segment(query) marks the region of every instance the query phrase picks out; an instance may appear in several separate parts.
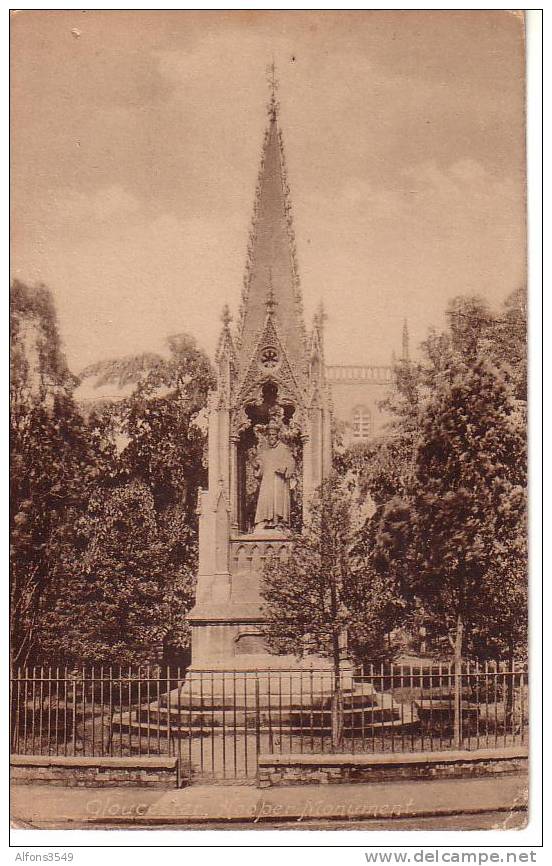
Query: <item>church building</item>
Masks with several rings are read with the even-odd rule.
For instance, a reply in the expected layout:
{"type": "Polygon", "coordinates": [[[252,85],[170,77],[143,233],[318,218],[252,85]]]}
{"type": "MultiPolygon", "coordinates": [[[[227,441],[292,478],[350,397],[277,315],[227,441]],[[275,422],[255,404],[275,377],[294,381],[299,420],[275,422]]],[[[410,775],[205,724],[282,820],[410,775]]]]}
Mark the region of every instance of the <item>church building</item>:
{"type": "MultiPolygon", "coordinates": [[[[385,436],[388,431],[387,425],[391,419],[389,414],[382,405],[394,385],[393,363],[388,366],[362,365],[336,365],[326,366],[326,380],[330,388],[333,414],[337,430],[344,445],[349,445],[385,436]]],[[[406,320],[403,324],[401,361],[409,361],[409,338],[406,320]]]]}

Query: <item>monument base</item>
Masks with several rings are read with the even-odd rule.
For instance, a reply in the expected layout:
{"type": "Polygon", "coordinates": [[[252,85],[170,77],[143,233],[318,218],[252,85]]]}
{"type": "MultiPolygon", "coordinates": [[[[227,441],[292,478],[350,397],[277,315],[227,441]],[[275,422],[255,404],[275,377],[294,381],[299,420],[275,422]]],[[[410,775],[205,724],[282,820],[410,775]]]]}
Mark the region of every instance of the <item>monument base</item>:
{"type": "MultiPolygon", "coordinates": [[[[335,678],[331,660],[309,655],[301,659],[288,655],[278,656],[264,653],[245,655],[239,658],[230,670],[222,661],[208,668],[192,666],[188,669],[182,682],[160,701],[166,705],[188,707],[242,708],[246,706],[291,708],[296,707],[322,706],[329,702],[335,689],[335,678]]],[[[342,691],[351,692],[355,689],[352,664],[343,663],[340,679],[342,691]]]]}
{"type": "Polygon", "coordinates": [[[250,605],[251,611],[240,610],[233,619],[221,611],[217,620],[211,607],[209,620],[202,619],[206,612],[196,609],[190,620],[192,631],[192,661],[189,671],[259,672],[264,671],[302,671],[306,670],[320,672],[331,671],[333,667],[331,660],[315,655],[309,655],[301,658],[291,655],[280,655],[271,653],[266,647],[262,632],[263,620],[256,605],[250,605]]]}
{"type": "Polygon", "coordinates": [[[196,669],[243,670],[246,665],[242,656],[266,656],[265,661],[259,667],[269,668],[277,657],[271,655],[265,645],[261,629],[264,619],[261,593],[263,565],[269,557],[275,556],[284,561],[291,553],[290,541],[287,535],[279,530],[264,530],[255,534],[230,536],[230,562],[224,564],[224,571],[199,574],[195,606],[188,615],[192,633],[192,666],[196,669]]]}

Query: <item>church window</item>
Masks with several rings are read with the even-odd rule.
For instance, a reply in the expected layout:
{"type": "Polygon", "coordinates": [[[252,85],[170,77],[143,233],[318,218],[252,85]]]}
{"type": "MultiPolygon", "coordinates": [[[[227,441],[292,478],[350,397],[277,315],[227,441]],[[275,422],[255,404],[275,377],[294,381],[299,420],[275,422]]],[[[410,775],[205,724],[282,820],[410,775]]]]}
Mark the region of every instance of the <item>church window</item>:
{"type": "Polygon", "coordinates": [[[362,406],[360,407],[356,407],[353,412],[352,429],[353,438],[358,439],[366,439],[371,435],[372,429],[372,420],[370,411],[366,407],[362,406]]]}

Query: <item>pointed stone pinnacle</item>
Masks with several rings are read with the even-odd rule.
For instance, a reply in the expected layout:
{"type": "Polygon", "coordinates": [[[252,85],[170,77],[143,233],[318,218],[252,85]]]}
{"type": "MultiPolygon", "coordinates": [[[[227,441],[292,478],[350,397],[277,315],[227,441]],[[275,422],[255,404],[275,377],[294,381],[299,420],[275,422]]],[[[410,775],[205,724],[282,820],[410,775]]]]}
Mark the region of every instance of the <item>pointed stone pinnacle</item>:
{"type": "Polygon", "coordinates": [[[409,346],[409,338],[408,325],[405,317],[403,326],[402,343],[402,361],[409,361],[410,357],[409,346]]]}
{"type": "Polygon", "coordinates": [[[314,325],[317,329],[321,330],[323,328],[324,324],[328,317],[327,313],[326,313],[323,301],[320,301],[314,315],[314,325]]]}
{"type": "Polygon", "coordinates": [[[224,328],[228,328],[229,325],[232,320],[232,316],[228,304],[225,304],[222,311],[221,318],[224,328]]]}
{"type": "Polygon", "coordinates": [[[274,59],[272,61],[267,67],[267,76],[270,92],[269,102],[267,108],[269,117],[272,121],[276,120],[279,106],[276,96],[279,87],[279,83],[276,77],[276,69],[274,59]]]}

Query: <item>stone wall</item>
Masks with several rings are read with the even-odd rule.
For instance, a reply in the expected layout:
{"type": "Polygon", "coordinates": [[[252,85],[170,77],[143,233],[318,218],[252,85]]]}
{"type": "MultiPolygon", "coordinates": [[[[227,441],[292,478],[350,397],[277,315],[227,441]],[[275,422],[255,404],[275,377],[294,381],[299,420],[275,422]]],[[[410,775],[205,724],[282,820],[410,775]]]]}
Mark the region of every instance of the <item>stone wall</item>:
{"type": "Polygon", "coordinates": [[[178,758],[164,759],[119,758],[79,758],[59,756],[12,756],[10,770],[11,780],[21,784],[43,784],[71,787],[111,787],[129,786],[159,788],[164,789],[181,785],[178,758]]]}
{"type": "Polygon", "coordinates": [[[505,749],[489,756],[488,751],[456,753],[396,755],[264,755],[259,758],[258,787],[263,788],[282,785],[376,782],[444,778],[465,778],[526,772],[528,761],[526,749],[505,749]]]}

